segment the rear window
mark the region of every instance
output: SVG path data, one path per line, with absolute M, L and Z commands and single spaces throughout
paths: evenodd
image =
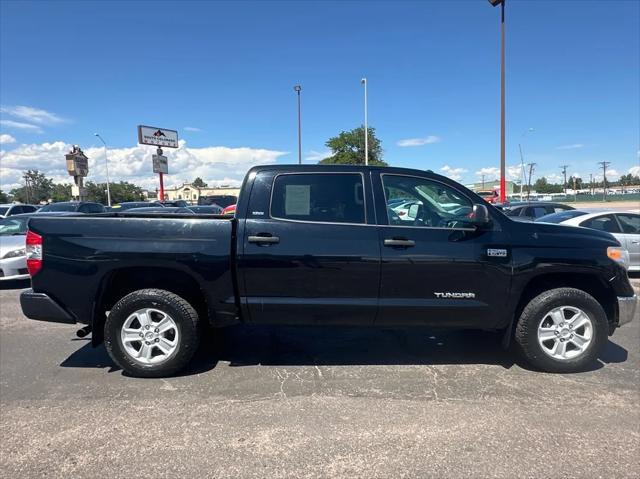
M 616 221 L 614 217 L 610 215 L 601 216 L 587 220 L 581 223 L 580 226 L 598 230 L 607 232 L 612 233 L 619 233 L 620 230 Z
M 274 181 L 271 208 L 271 217 L 276 218 L 303 221 L 365 224 L 365 211 L 362 176 L 357 173 L 327 173 L 325 174 L 286 174 L 277 176 Z
M 40 212 L 75 212 L 77 208 L 77 204 L 71 203 L 51 203 L 40 208 Z

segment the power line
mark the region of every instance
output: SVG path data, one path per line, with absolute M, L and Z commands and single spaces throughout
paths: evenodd
M 529 163 L 528 187 L 527 196 L 527 201 L 528 201 L 530 197 L 531 187 L 531 182 L 533 175 L 534 170 L 537 163 Z
M 611 162 L 603 161 L 599 162 L 598 163 L 603 171 L 603 198 L 604 200 L 607 194 L 607 186 L 606 171 L 607 167 L 611 164 Z

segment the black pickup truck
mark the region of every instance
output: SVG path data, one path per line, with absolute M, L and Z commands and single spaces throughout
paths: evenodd
M 80 332 L 91 333 L 94 346 L 104 341 L 112 360 L 133 376 L 156 377 L 176 373 L 189 362 L 198 344 L 202 326 L 219 327 L 239 323 L 303 325 L 422 326 L 441 328 L 476 328 L 501 331 L 505 348 L 512 342 L 535 368 L 551 372 L 577 372 L 595 360 L 615 329 L 635 317 L 638 302 L 623 265 L 626 253 L 609 233 L 576 227 L 514 222 L 462 185 L 429 171 L 395 168 L 344 166 L 256 166 L 246 174 L 235 216 L 130 215 L 126 212 L 55 218 L 31 218 L 27 238 L 28 265 L 33 287 L 20 295 L 23 314 L 32 319 L 86 325 Z

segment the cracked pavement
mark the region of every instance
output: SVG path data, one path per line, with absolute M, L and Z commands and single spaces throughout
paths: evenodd
M 392 477 L 617 477 L 637 477 L 640 470 L 640 320 L 617 331 L 592 371 L 571 375 L 542 374 L 521 367 L 511 353 L 500 350 L 500 336 L 485 332 L 441 332 L 418 329 L 294 328 L 236 327 L 221 331 L 201 349 L 192 368 L 179 377 L 147 380 L 127 377 L 111 363 L 103 347 L 93 349 L 86 340 L 74 339 L 75 327 L 29 321 L 20 314 L 17 289 L 0 290 L 0 473 L 1 477 L 217 477 L 221 478 Z

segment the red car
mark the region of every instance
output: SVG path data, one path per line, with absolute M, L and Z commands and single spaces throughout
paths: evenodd
M 476 193 L 486 201 L 491 204 L 497 203 L 499 200 L 499 195 L 497 191 L 495 190 L 481 190 L 483 191 L 479 191 Z
M 236 204 L 233 204 L 228 206 L 223 209 L 222 214 L 224 214 L 235 215 L 236 209 Z

